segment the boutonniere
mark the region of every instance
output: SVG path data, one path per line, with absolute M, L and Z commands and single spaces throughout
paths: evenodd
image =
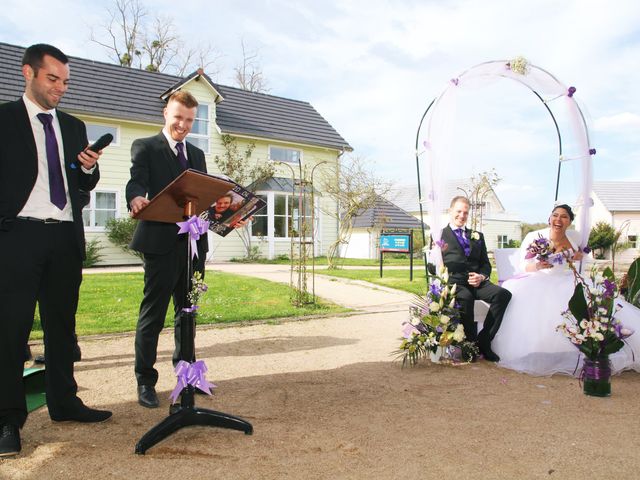
M 472 231 L 470 236 L 471 240 L 477 241 L 480 240 L 480 234 L 476 231 Z

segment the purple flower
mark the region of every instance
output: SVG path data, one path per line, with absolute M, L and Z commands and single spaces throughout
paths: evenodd
M 567 96 L 572 98 L 577 89 L 573 86 L 570 86 L 568 90 Z
M 595 148 L 591 148 L 589 151 L 590 156 L 591 155 L 595 155 L 596 154 L 596 150 Z
M 443 289 L 442 287 L 434 283 L 432 283 L 429 287 L 429 291 L 433 296 L 438 297 L 439 297 Z
M 604 289 L 603 296 L 605 298 L 612 298 L 614 294 L 616 286 L 614 282 L 613 282 L 608 279 L 604 279 L 603 284 Z
M 459 79 L 457 78 L 452 78 L 450 81 L 453 85 L 458 86 L 459 83 Z
M 442 249 L 446 244 L 447 243 L 443 240 L 439 240 L 435 242 L 438 247 Z
M 591 252 L 591 248 L 589 246 L 585 246 L 582 250 L 585 254 L 589 254 Z

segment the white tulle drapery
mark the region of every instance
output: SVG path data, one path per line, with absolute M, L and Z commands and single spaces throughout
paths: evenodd
M 575 154 L 557 160 L 564 162 L 577 162 L 579 172 L 578 198 L 575 203 L 577 218 L 575 225 L 581 237 L 581 247 L 586 246 L 589 234 L 589 207 L 593 204 L 590 195 L 592 184 L 592 162 L 591 155 L 596 151 L 591 149 L 587 126 L 581 110 L 574 97 L 575 88 L 568 87 L 548 72 L 521 59 L 520 63 L 516 65 L 507 60 L 482 63 L 449 80 L 445 89 L 433 102 L 419 133 L 422 143 L 418 156 L 422 178 L 418 180 L 422 186 L 420 202 L 427 212 L 426 222 L 429 226 L 434 243 L 429 255 L 430 261 L 438 266 L 442 265 L 442 257 L 440 249 L 441 231 L 444 226 L 442 213 L 448 205 L 449 199 L 442 198 L 448 176 L 448 168 L 452 163 L 452 149 L 456 116 L 458 93 L 461 89 L 478 89 L 506 78 L 519 82 L 537 94 L 549 106 L 563 108 L 571 126 Z

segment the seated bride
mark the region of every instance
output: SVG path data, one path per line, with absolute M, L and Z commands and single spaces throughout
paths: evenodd
M 580 375 L 583 356 L 578 349 L 557 327 L 566 321 L 562 315 L 567 308 L 575 287 L 575 276 L 566 261 L 567 256 L 577 265 L 582 264 L 582 272 L 588 272 L 591 259 L 582 252 L 578 232 L 568 229 L 575 217 L 569 205 L 559 205 L 554 208 L 549 219 L 549 228 L 529 233 L 523 241 L 519 253 L 521 272 L 501 285 L 512 293 L 512 298 L 504 315 L 502 324 L 492 344 L 494 352 L 501 357 L 500 366 L 534 375 L 546 376 L 558 373 L 573 375 Z M 626 369 L 640 370 L 640 339 L 633 335 L 625 340 L 625 347 L 611 356 L 612 371 L 616 373 Z M 640 335 L 640 310 L 617 298 L 622 310 L 615 316 Z M 549 247 L 549 255 L 543 260 L 538 260 L 531 250 Z

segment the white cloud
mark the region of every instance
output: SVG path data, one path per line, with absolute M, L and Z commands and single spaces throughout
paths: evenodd
M 632 131 L 637 134 L 640 133 L 640 115 L 629 112 L 624 112 L 613 115 L 605 116 L 597 119 L 594 123 L 594 129 L 601 132 L 614 132 L 612 133 L 628 132 Z

